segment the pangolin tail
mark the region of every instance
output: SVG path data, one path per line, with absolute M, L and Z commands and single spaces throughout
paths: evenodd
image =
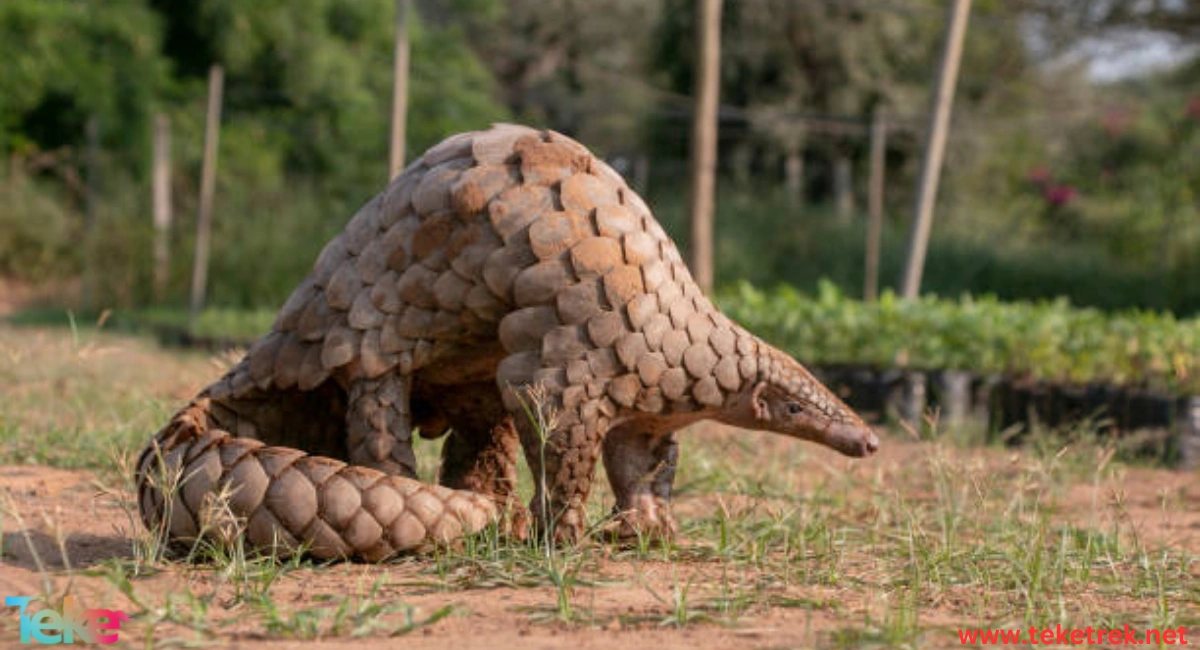
M 250 438 L 239 438 L 210 424 L 211 399 L 200 397 L 176 414 L 143 450 L 138 460 L 136 476 L 140 514 L 149 531 L 161 531 L 170 542 L 190 543 L 202 538 L 231 539 L 240 534 L 253 549 L 289 554 L 302 551 L 321 559 L 356 559 L 378 562 L 403 551 L 424 550 L 480 531 L 497 518 L 499 509 L 491 499 L 476 493 L 436 486 L 284 447 L 268 445 Z

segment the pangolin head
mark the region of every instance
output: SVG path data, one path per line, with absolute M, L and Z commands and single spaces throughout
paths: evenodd
M 735 400 L 732 423 L 751 428 L 778 433 L 822 444 L 848 456 L 863 457 L 873 454 L 879 447 L 879 437 L 860 417 L 814 377 L 798 362 L 776 349 L 763 345 L 758 356 L 758 380 Z

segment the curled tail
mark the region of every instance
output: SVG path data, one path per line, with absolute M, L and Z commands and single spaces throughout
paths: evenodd
M 427 549 L 479 531 L 498 517 L 498 507 L 484 495 L 432 485 L 284 447 L 270 446 L 250 438 L 239 438 L 210 424 L 211 400 L 201 396 L 175 415 L 144 449 L 137 463 L 137 484 L 140 515 L 150 531 L 162 530 L 168 540 L 189 542 L 205 536 L 220 537 L 244 535 L 250 547 L 287 553 L 303 549 L 317 558 L 380 561 L 400 552 Z

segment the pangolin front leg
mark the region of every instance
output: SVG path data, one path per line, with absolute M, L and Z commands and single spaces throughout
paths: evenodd
M 507 357 L 497 370 L 497 377 L 506 405 L 514 415 L 522 446 L 533 476 L 534 494 L 530 504 L 534 523 L 539 531 L 551 530 L 555 543 L 570 543 L 581 539 L 586 529 L 586 507 L 603 438 L 608 429 L 613 411 L 612 403 L 598 395 L 594 398 L 574 400 L 581 393 L 565 391 L 567 372 L 564 367 L 543 366 L 543 357 L 537 353 L 523 352 Z
M 586 504 L 590 491 L 599 450 L 600 430 L 579 425 L 545 432 L 526 420 L 517 418 L 517 426 L 526 457 L 532 473 L 535 487 L 530 506 L 536 531 L 551 531 L 556 544 L 572 543 L 581 539 L 586 529 Z
M 673 433 L 657 433 L 632 424 L 615 428 L 607 434 L 603 446 L 605 469 L 616 499 L 614 510 L 616 524 L 612 531 L 618 539 L 649 538 L 670 538 L 677 530 L 670 510 L 673 484 L 678 460 L 678 446 Z

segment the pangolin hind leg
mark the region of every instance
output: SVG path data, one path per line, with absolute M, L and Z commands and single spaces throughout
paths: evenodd
M 438 477 L 439 484 L 450 488 L 470 491 L 491 499 L 502 514 L 504 533 L 521 540 L 527 535 L 529 513 L 519 502 L 517 492 L 518 476 L 517 459 L 521 450 L 518 432 L 512 417 L 505 408 L 494 383 L 489 381 L 452 386 L 423 387 L 419 383 L 414 395 L 414 406 L 421 404 L 432 405 L 438 416 L 449 424 L 451 429 L 442 447 L 442 460 Z
M 635 426 L 613 428 L 605 437 L 603 451 L 605 469 L 616 499 L 614 514 L 617 518 L 613 532 L 617 538 L 628 539 L 640 537 L 667 538 L 674 534 L 676 527 L 670 510 L 673 484 L 678 460 L 678 446 L 673 433 L 657 433 L 647 432 Z
M 456 431 L 451 433 L 443 450 L 443 464 L 439 479 L 444 486 L 473 492 L 480 491 L 495 503 L 500 512 L 502 533 L 514 539 L 523 540 L 528 537 L 531 515 L 528 509 L 521 501 L 518 494 L 518 456 L 521 452 L 519 433 L 512 416 L 507 416 L 500 423 L 492 425 L 487 431 L 488 438 L 481 446 L 477 442 L 469 442 L 467 436 L 458 436 Z
M 442 463 L 439 473 L 439 483 L 447 487 L 468 490 L 491 497 L 500 506 L 505 507 L 516 493 L 517 477 L 517 455 L 520 451 L 517 431 L 512 418 L 506 410 L 493 382 L 481 382 L 450 387 L 434 387 L 430 390 L 419 390 L 421 403 L 432 404 L 452 429 L 442 449 Z
M 416 478 L 417 465 L 412 446 L 412 419 L 410 405 L 411 377 L 398 373 L 389 373 L 374 379 L 357 379 L 350 382 L 346 423 L 346 439 L 349 462 L 353 465 L 372 468 L 388 474 Z

